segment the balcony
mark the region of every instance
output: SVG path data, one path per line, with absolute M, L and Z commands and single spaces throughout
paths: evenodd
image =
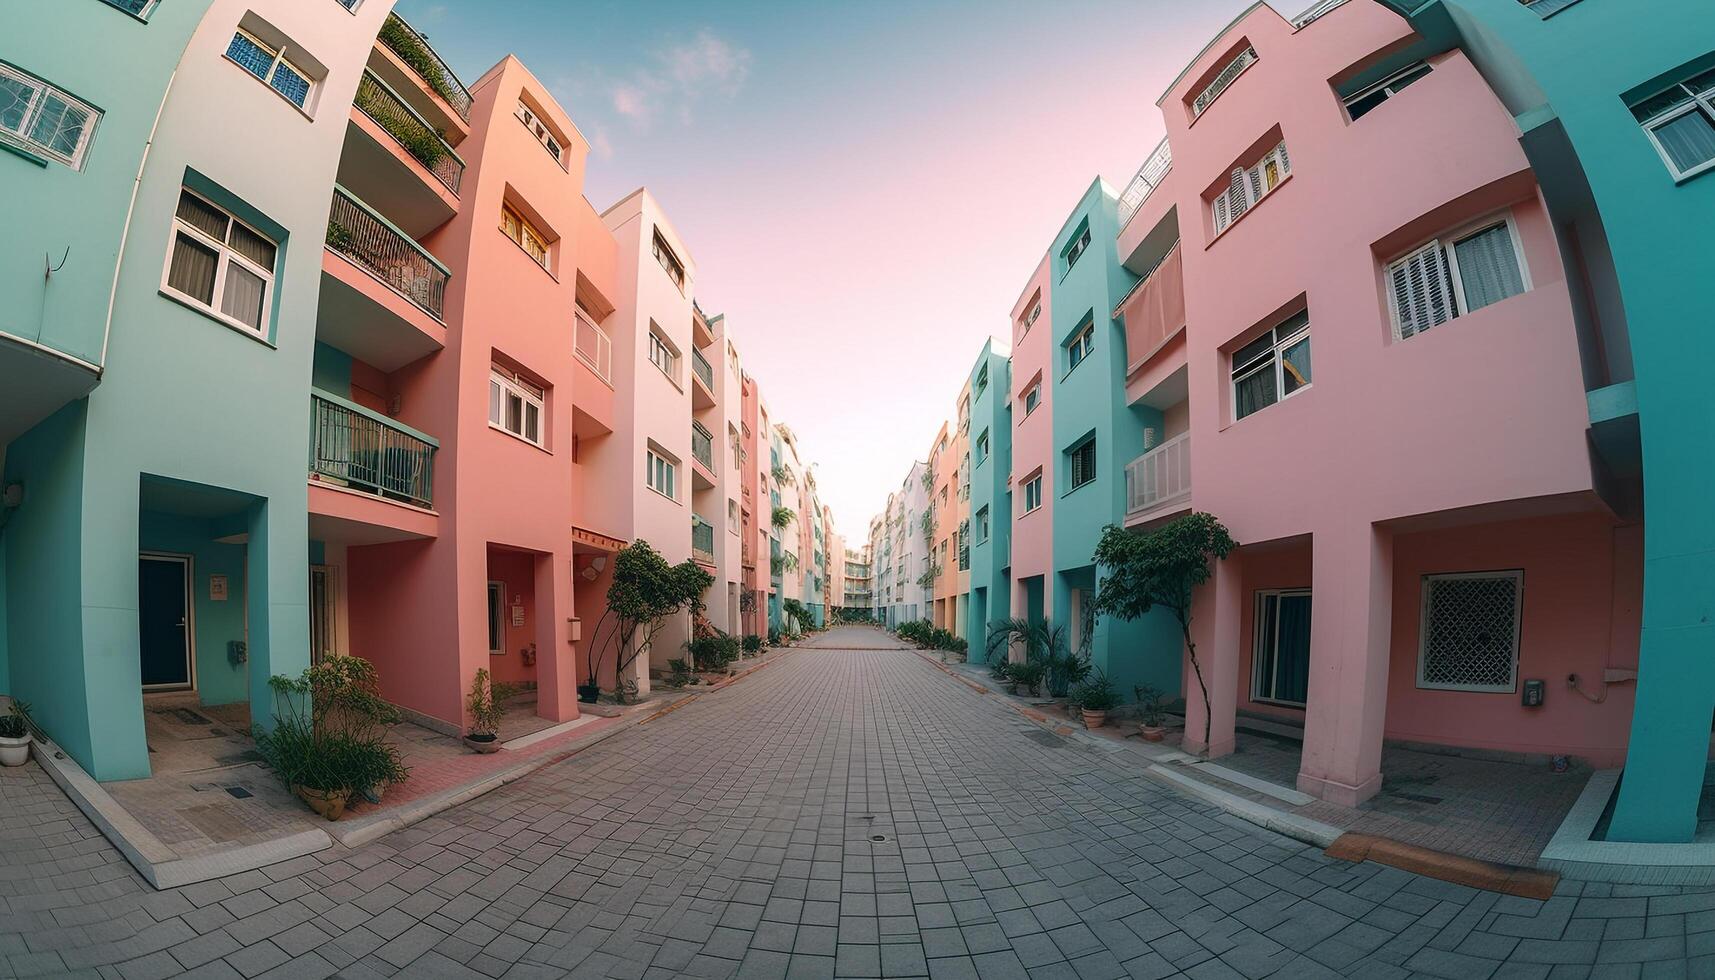
M 693 420 L 691 439 L 692 455 L 695 464 L 692 469 L 693 485 L 695 489 L 709 489 L 714 487 L 717 482 L 713 465 L 712 435 L 702 424 Z
M 713 567 L 716 563 L 714 551 L 715 527 L 700 516 L 692 515 L 692 554 L 694 559 L 700 563 Z
M 315 479 L 426 509 L 432 508 L 433 459 L 439 444 L 425 436 L 369 410 L 325 393 L 312 393 L 312 427 L 309 469 Z
M 1126 526 L 1131 526 L 1151 521 L 1189 508 L 1191 499 L 1190 433 L 1186 432 L 1172 438 L 1135 459 L 1126 468 Z
M 1165 137 L 1145 161 L 1118 199 L 1118 224 L 1122 230 L 1172 169 L 1172 155 L 1170 145 Z
M 419 239 L 451 218 L 457 209 L 465 163 L 434 127 L 373 72 L 366 70 L 359 83 L 340 163 L 339 182 L 401 228 L 410 237 Z
M 323 265 L 324 277 L 318 305 L 317 338 L 387 373 L 444 348 L 446 335 L 443 317 L 446 287 L 451 276 L 447 268 L 412 239 L 343 187 L 336 187 L 330 211 Z
M 390 13 L 380 30 L 377 40 L 385 54 L 371 58 L 371 69 L 403 96 L 438 130 L 463 135 L 467 134 L 472 97 L 461 81 L 421 34 L 395 13 Z
M 713 344 L 715 338 L 707 317 L 693 298 L 692 308 L 693 312 L 693 347 L 698 348 L 704 348 Z
M 1125 319 L 1127 378 L 1141 371 L 1184 330 L 1187 321 L 1183 274 L 1183 255 L 1178 243 L 1174 243 L 1159 263 L 1141 278 L 1115 308 L 1113 316 Z
M 577 356 L 588 365 L 603 382 L 612 388 L 612 346 L 610 336 L 580 311 L 576 313 L 574 345 Z
M 714 373 L 712 367 L 700 350 L 693 348 L 691 352 L 691 361 L 694 379 L 702 385 L 700 389 L 693 384 L 693 404 L 696 409 L 711 408 L 715 404 L 714 393 Z

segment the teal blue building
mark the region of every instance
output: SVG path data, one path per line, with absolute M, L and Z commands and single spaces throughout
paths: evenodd
M 1050 356 L 1053 409 L 1053 565 L 1056 578 L 1051 621 L 1070 629 L 1074 646 L 1088 633 L 1090 659 L 1129 701 L 1136 685 L 1150 684 L 1170 692 L 1179 690 L 1183 642 L 1169 615 L 1159 610 L 1138 621 L 1092 620 L 1088 609 L 1099 588 L 1100 569 L 1091 560 L 1105 526 L 1123 523 L 1126 508 L 1124 466 L 1143 452 L 1146 426 L 1161 432 L 1159 411 L 1125 404 L 1126 347 L 1123 326 L 1111 313 L 1138 280 L 1117 255 L 1117 196 L 1099 177 L 1091 184 L 1058 233 L 1050 250 L 1052 350 Z
M 1643 626 L 1631 741 L 1607 836 L 1611 841 L 1688 842 L 1695 831 L 1715 712 L 1715 508 L 1710 507 L 1715 419 L 1702 366 L 1715 354 L 1711 310 L 1715 308 L 1715 10 L 1707 0 L 1535 0 L 1383 0 L 1440 49 L 1459 45 L 1479 68 L 1516 120 L 1568 257 L 1568 282 L 1583 284 L 1578 328 L 1597 343 L 1584 366 L 1594 452 L 1631 509 L 1643 515 L 1645 531 Z
M 995 351 L 993 340 L 986 342 L 972 368 L 970 379 L 970 523 L 968 537 L 970 581 L 966 633 L 970 663 L 985 662 L 989 624 L 1011 616 L 1010 539 L 1012 496 L 1009 481 L 1011 470 L 1012 422 L 1010 358 Z

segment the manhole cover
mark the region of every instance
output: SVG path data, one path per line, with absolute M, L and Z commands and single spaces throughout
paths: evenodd
M 252 798 L 253 794 L 245 788 L 238 786 L 230 786 L 226 788 L 226 792 L 235 798 L 240 799 Z
M 870 836 L 869 841 L 879 843 L 887 842 L 888 838 L 884 835 L 877 834 Z

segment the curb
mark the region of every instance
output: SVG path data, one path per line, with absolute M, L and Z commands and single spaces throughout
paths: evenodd
M 1493 892 L 1544 901 L 1551 897 L 1560 878 L 1557 873 L 1472 859 L 1369 834 L 1345 833 L 1324 851 L 1328 856 L 1355 862 L 1372 861 L 1430 877 Z

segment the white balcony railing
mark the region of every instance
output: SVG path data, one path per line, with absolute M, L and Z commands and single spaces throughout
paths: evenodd
M 575 316 L 576 322 L 574 344 L 576 354 L 605 382 L 611 387 L 612 383 L 611 372 L 612 360 L 611 339 L 600 327 L 579 311 Z
M 1126 466 L 1127 515 L 1133 516 L 1188 499 L 1191 492 L 1190 435 L 1187 431 L 1144 453 Z
M 1172 156 L 1170 145 L 1165 137 L 1145 161 L 1118 200 L 1118 218 L 1119 226 L 1122 230 L 1132 217 L 1171 170 Z
M 1292 23 L 1295 30 L 1301 29 L 1322 16 L 1347 2 L 1347 0 L 1321 0 L 1293 19 Z

